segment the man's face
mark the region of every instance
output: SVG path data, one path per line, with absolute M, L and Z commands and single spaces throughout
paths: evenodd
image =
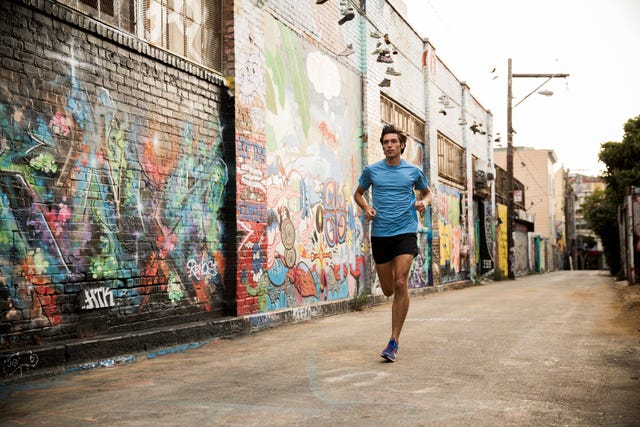
M 400 140 L 399 135 L 395 133 L 390 133 L 383 136 L 382 142 L 382 146 L 384 153 L 386 157 L 393 157 L 400 156 L 402 151 L 404 147 Z

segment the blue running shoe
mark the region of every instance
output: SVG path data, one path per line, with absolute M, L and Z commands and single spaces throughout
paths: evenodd
M 393 339 L 391 339 L 388 344 L 386 348 L 382 351 L 381 356 L 390 362 L 394 362 L 396 358 L 399 346 L 397 342 Z

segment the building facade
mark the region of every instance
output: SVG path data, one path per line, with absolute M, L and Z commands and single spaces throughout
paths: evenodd
M 435 203 L 423 217 L 419 232 L 420 251 L 410 277 L 410 286 L 417 289 L 476 279 L 481 274 L 490 274 L 496 266 L 496 217 L 491 115 L 437 55 L 434 46 L 414 31 L 404 19 L 401 8 L 385 1 L 340 2 L 237 0 L 168 3 L 157 1 L 12 0 L 1 4 L 0 115 L 3 213 L 0 228 L 0 349 L 7 351 L 72 339 L 141 330 L 227 316 L 253 315 L 257 326 L 268 324 L 270 314 L 293 309 L 297 320 L 310 319 L 324 303 L 344 301 L 360 294 L 380 294 L 369 252 L 368 227 L 352 198 L 363 166 L 384 157 L 378 140 L 383 124 L 394 123 L 406 131 L 410 139 L 404 157 L 427 172 Z
M 574 199 L 573 204 L 573 215 L 574 227 L 572 236 L 574 243 L 572 254 L 573 258 L 572 263 L 575 269 L 601 269 L 606 267 L 601 240 L 590 227 L 584 215 L 583 205 L 586 199 L 596 191 L 605 191 L 605 182 L 598 177 L 589 176 L 577 173 L 568 173 L 568 183 Z
M 527 233 L 526 244 L 516 244 L 516 258 L 522 260 L 516 263 L 520 266 L 516 274 L 521 275 L 537 272 L 553 271 L 557 264 L 557 241 L 555 195 L 554 165 L 558 160 L 553 150 L 537 149 L 522 147 L 514 147 L 513 162 L 514 176 L 523 184 L 526 195 L 523 218 L 528 217 L 533 223 L 533 229 L 520 230 Z M 506 169 L 506 149 L 500 148 L 495 150 L 495 163 Z M 520 192 L 514 191 L 514 200 L 524 200 Z M 527 247 L 525 253 L 517 249 Z M 524 260 L 527 260 L 525 269 Z

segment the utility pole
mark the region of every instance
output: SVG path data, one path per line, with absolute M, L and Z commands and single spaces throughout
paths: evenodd
M 566 78 L 570 74 L 512 74 L 512 59 L 508 58 L 507 97 L 507 187 L 508 195 L 507 218 L 508 254 L 508 275 L 509 279 L 515 279 L 515 255 L 514 232 L 515 215 L 514 196 L 514 179 L 513 156 L 513 143 L 512 110 L 553 78 Z M 512 106 L 513 97 L 512 94 L 512 82 L 513 78 L 546 78 L 546 80 L 523 98 L 514 106 Z M 544 92 L 540 93 L 548 96 L 552 95 L 552 92 Z

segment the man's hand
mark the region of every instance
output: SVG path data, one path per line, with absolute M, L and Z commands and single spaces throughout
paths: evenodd
M 426 201 L 424 200 L 420 200 L 415 202 L 415 206 L 418 212 L 423 213 L 425 212 L 427 207 L 430 204 Z
M 370 221 L 374 219 L 377 214 L 376 210 L 375 209 L 371 207 L 366 207 L 368 208 L 364 211 L 365 215 L 365 220 Z
M 423 196 L 421 200 L 416 201 L 415 206 L 418 212 L 423 213 L 425 212 L 427 207 L 431 204 L 432 198 L 432 194 L 427 188 L 422 194 Z

